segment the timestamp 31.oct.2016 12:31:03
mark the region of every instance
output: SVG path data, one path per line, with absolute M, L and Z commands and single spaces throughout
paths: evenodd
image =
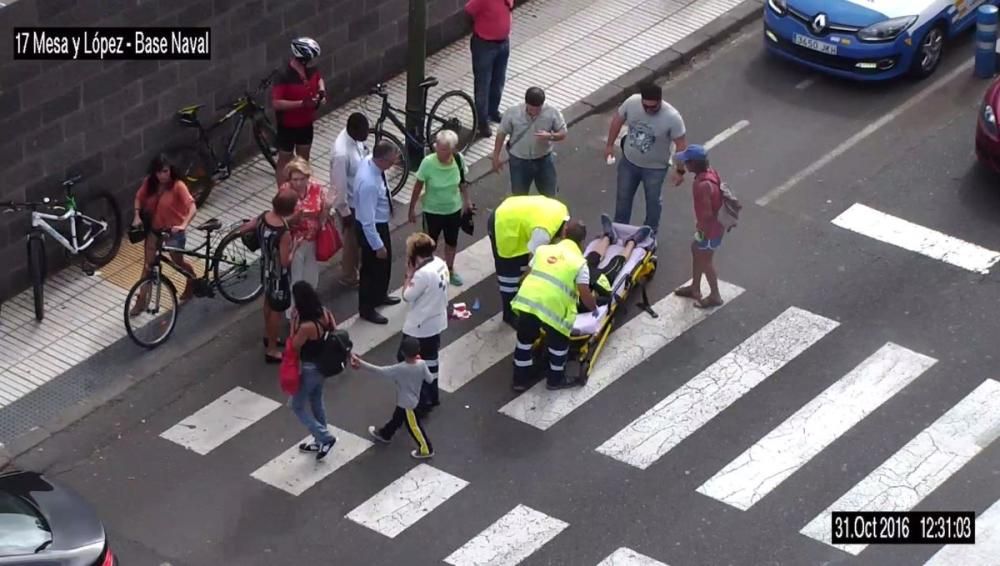
M 833 511 L 831 518 L 831 543 L 836 544 L 975 544 L 975 511 L 926 511 L 890 512 Z
M 170 59 L 207 60 L 211 58 L 211 29 L 206 27 L 157 27 L 135 28 L 107 27 L 54 27 L 50 28 L 30 27 L 14 27 L 13 34 L 14 60 L 147 60 Z

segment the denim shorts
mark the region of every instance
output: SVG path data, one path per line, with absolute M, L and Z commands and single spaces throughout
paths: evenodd
M 174 248 L 183 249 L 186 247 L 186 233 L 182 231 L 167 237 L 164 242 L 165 246 Z
M 694 241 L 697 249 L 705 251 L 713 251 L 718 249 L 721 245 L 723 237 L 720 237 L 713 239 L 707 239 L 701 231 L 696 231 L 694 235 Z

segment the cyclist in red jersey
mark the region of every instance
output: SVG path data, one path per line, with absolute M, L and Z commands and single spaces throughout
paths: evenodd
M 272 91 L 272 105 L 276 113 L 277 125 L 277 138 L 276 143 L 278 151 L 277 180 L 279 185 L 286 181 L 284 169 L 294 156 L 299 156 L 308 161 L 314 134 L 314 125 L 318 108 L 325 101 L 325 84 L 317 68 L 308 66 L 318 58 L 321 52 L 319 44 L 311 38 L 303 37 L 291 41 L 292 58 L 276 79 Z

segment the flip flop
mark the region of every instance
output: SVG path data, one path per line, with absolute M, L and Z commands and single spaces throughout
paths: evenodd
M 694 290 L 689 286 L 685 287 L 681 287 L 674 290 L 674 294 L 680 297 L 689 298 L 697 300 L 701 300 L 700 294 L 695 294 Z
M 695 307 L 701 309 L 706 309 L 718 307 L 723 305 L 724 301 L 720 299 L 717 301 L 712 301 L 710 302 L 705 299 L 698 299 L 694 304 Z

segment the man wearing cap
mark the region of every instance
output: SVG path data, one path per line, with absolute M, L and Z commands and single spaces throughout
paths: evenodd
M 565 228 L 570 219 L 568 207 L 559 200 L 541 195 L 520 195 L 507 197 L 493 212 L 488 221 L 488 234 L 491 241 L 497 279 L 503 307 L 503 321 L 515 327 L 515 317 L 510 305 L 519 288 L 522 276 L 527 269 L 530 258 L 539 246 L 548 244 L 558 236 L 563 236 Z
M 675 290 L 675 295 L 694 299 L 696 307 L 705 309 L 720 306 L 724 303 L 718 287 L 718 278 L 713 261 L 714 253 L 721 245 L 725 229 L 717 217 L 723 203 L 720 175 L 709 165 L 708 152 L 703 146 L 692 144 L 675 156 L 675 161 L 682 164 L 695 174 L 692 189 L 696 229 L 691 247 L 693 259 L 692 284 Z M 701 280 L 703 273 L 708 281 L 710 292 L 709 297 L 701 298 Z
M 589 311 L 597 310 L 597 305 L 590 288 L 590 270 L 581 248 L 586 237 L 586 228 L 581 221 L 569 220 L 563 232 L 564 236 L 558 243 L 539 246 L 536 250 L 524 279 L 511 304 L 511 308 L 517 315 L 517 338 L 514 355 L 513 386 L 515 391 L 526 391 L 532 378 L 533 346 L 543 329 L 549 365 L 546 382 L 547 389 L 556 390 L 585 384 L 584 379 L 566 379 L 565 371 L 572 331 L 578 312 L 578 301 Z

